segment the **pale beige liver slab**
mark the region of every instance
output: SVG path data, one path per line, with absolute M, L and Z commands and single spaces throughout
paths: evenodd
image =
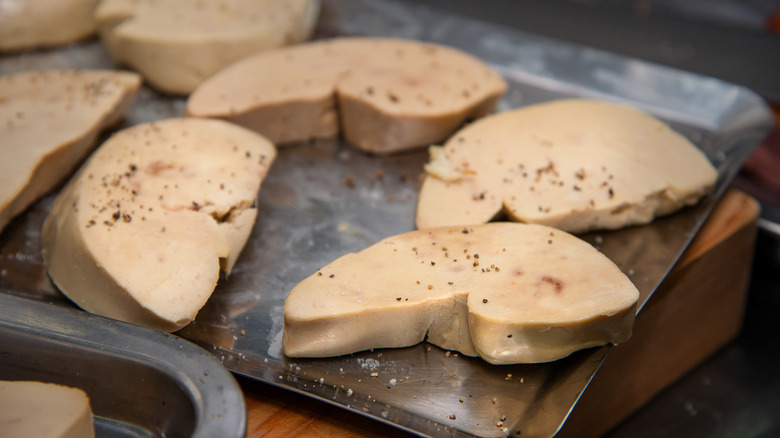
M 625 341 L 630 337 L 639 292 L 612 262 L 588 244 L 571 235 L 545 226 L 510 223 L 492 223 L 465 228 L 453 227 L 414 231 L 385 239 L 360 252 L 343 256 L 299 283 L 289 294 L 284 307 L 285 328 L 283 342 L 285 354 L 296 357 L 335 356 L 373 348 L 402 347 L 419 343 L 424 339 L 445 349 L 452 349 L 497 364 L 553 361 L 585 347 Z
M 139 71 L 152 86 L 169 93 L 187 95 L 204 80 L 231 63 L 257 52 L 304 41 L 310 37 L 319 13 L 320 0 L 231 0 L 209 1 L 175 0 L 156 1 L 150 0 L 103 0 L 97 8 L 95 15 L 101 37 L 112 56 L 118 61 Z
M 92 14 L 99 0 L 3 0 L 0 4 L 0 52 L 32 49 L 58 46 L 77 41 L 96 33 L 96 24 Z
M 453 168 L 460 177 L 443 179 L 435 167 L 426 177 L 418 201 L 417 224 L 418 228 L 485 223 L 503 211 L 511 220 L 549 225 L 575 233 L 596 229 L 612 229 L 651 222 L 653 218 L 695 203 L 713 187 L 718 174 L 706 157 L 694 145 L 660 121 L 633 108 L 588 100 L 562 100 L 526 107 L 487 117 L 459 131 L 443 147 L 446 164 L 438 163 L 439 168 Z
M 274 146 L 258 134 L 222 121 L 195 119 L 170 119 L 164 121 L 134 126 L 117 133 L 99 148 L 59 195 L 44 223 L 42 234 L 43 255 L 50 278 L 64 294 L 87 311 L 167 331 L 177 330 L 190 322 L 212 293 L 219 277 L 220 268 L 229 273 L 250 233 L 257 214 L 254 204 L 260 185 L 276 155 Z
M 95 146 L 99 132 L 119 121 L 132 104 L 140 83 L 140 77 L 134 73 L 93 70 L 73 71 L 52 70 L 17 73 L 0 77 L 0 152 L 3 158 L 0 162 L 0 231 L 16 216 L 70 174 Z
M 465 53 L 448 47 L 408 40 L 384 38 L 337 38 L 304 44 L 254 55 L 228 67 L 202 84 L 190 97 L 187 104 L 188 114 L 200 117 L 217 117 L 235 122 L 261 133 L 276 143 L 283 143 L 336 136 L 340 133 L 351 143 L 361 149 L 376 153 L 394 152 L 442 141 L 465 121 L 490 113 L 507 85 L 488 65 Z
M 49 383 L 33 381 L 0 381 L 0 435 L 5 438 L 90 438 L 94 437 L 93 416 L 87 394 L 80 389 Z

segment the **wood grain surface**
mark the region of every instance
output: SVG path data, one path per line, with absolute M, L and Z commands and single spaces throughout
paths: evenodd
M 736 337 L 742 324 L 759 211 L 758 202 L 739 191 L 730 191 L 724 197 L 672 271 L 659 287 L 637 317 L 632 337 L 629 341 L 614 348 L 569 417 L 559 436 L 584 438 L 601 436 L 642 406 L 655 395 L 701 363 Z
M 590 437 L 602 435 L 644 404 L 656 394 L 720 349 L 737 335 L 741 326 L 759 208 L 754 199 L 737 190 L 730 190 L 722 199 L 676 266 L 638 316 L 631 340 L 614 348 L 577 405 L 561 431 L 560 436 Z M 246 397 L 248 418 L 247 437 L 408 437 L 412 435 L 388 425 L 303 395 L 246 378 L 238 378 Z

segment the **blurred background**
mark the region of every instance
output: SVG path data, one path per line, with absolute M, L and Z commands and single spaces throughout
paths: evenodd
M 780 105 L 780 0 L 484 0 L 480 1 L 458 0 L 423 0 L 427 4 L 476 18 L 480 18 L 570 42 L 598 48 L 718 78 L 749 87 L 770 101 Z

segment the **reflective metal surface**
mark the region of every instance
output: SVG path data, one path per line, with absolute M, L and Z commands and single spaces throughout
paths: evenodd
M 224 278 L 194 323 L 176 334 L 201 344 L 232 371 L 321 399 L 425 436 L 499 436 L 520 433 L 525 437 L 554 435 L 607 354 L 610 347 L 588 349 L 551 364 L 496 366 L 447 352 L 424 343 L 410 348 L 381 350 L 328 359 L 288 359 L 281 354 L 282 308 L 286 294 L 296 283 L 339 256 L 363 248 L 386 237 L 413 229 L 419 178 L 428 153 L 424 150 L 385 157 L 369 156 L 336 140 L 283 146 L 258 199 L 259 218 L 250 240 L 230 278 Z M 697 206 L 658 220 L 651 225 L 582 236 L 615 261 L 640 289 L 642 305 L 648 299 L 689 242 L 750 151 L 772 125 L 768 110 L 756 95 L 744 88 L 707 78 L 455 16 L 413 4 L 365 0 L 325 0 L 318 36 L 353 35 L 398 36 L 438 42 L 461 48 L 491 63 L 511 84 L 501 110 L 556 98 L 577 96 L 629 103 L 663 118 L 705 151 L 721 173 L 715 191 Z M 41 264 L 38 243 L 40 226 L 52 197 L 36 204 L 0 237 L 0 287 L 2 291 L 69 306 L 50 283 Z M 9 71 L 31 66 L 112 66 L 97 42 L 68 49 L 2 61 L 1 70 Z M 182 114 L 183 102 L 146 90 L 125 123 L 130 124 Z
M 246 411 L 242 394 L 234 378 L 212 357 L 196 346 L 175 336 L 87 314 L 78 310 L 66 309 L 0 293 L 0 380 L 37 380 L 81 388 L 88 394 L 95 419 L 96 437 L 154 437 L 243 438 L 246 426 Z

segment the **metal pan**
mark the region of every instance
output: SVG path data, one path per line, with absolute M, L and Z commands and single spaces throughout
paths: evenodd
M 81 388 L 88 394 L 95 417 L 96 437 L 221 437 L 243 438 L 246 426 L 246 410 L 242 394 L 233 376 L 212 356 L 193 344 L 175 336 L 61 307 L 0 293 L 0 379 L 41 381 Z

